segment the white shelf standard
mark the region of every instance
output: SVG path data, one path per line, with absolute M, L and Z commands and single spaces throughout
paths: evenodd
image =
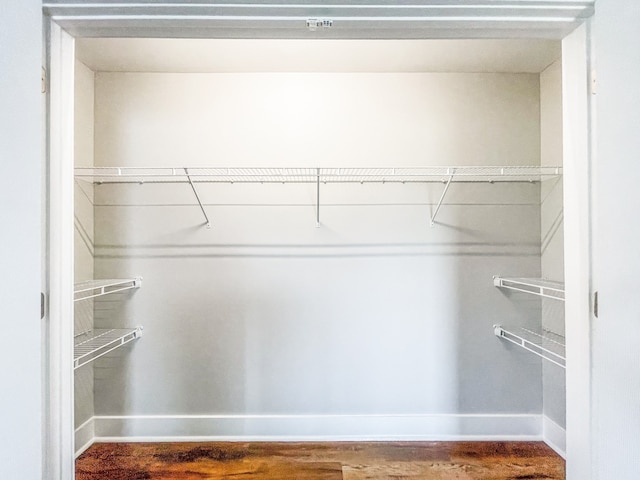
M 494 325 L 494 334 L 501 338 L 519 346 L 532 353 L 565 369 L 566 367 L 565 341 L 563 336 L 545 330 L 538 332 L 522 327 L 510 327 L 498 325 Z
M 564 301 L 564 283 L 556 282 L 535 278 L 517 278 L 494 276 L 494 286 L 499 287 L 548 298 L 550 298 Z
M 138 338 L 142 335 L 142 327 L 134 328 L 110 329 L 94 329 L 76 336 L 74 339 L 74 370 L 93 361 L 117 349 Z
M 211 224 L 197 191 L 196 185 L 204 183 L 282 183 L 297 183 L 316 184 L 316 226 L 320 226 L 319 212 L 320 206 L 320 185 L 330 183 L 444 183 L 444 190 L 431 216 L 430 226 L 435 225 L 435 219 L 451 183 L 460 183 L 537 182 L 562 175 L 562 167 L 547 166 L 431 166 L 426 167 L 372 168 L 231 168 L 209 167 L 101 167 L 90 168 L 80 167 L 75 169 L 75 179 L 84 180 L 97 185 L 106 184 L 183 183 L 190 186 L 205 219 L 205 224 L 209 229 Z
M 142 277 L 137 277 L 132 279 L 106 279 L 92 280 L 75 284 L 74 287 L 74 302 L 85 300 L 92 298 L 124 291 L 132 289 L 140 288 L 142 281 Z

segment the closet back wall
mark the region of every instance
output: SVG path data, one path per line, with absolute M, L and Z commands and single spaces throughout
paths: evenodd
M 538 435 L 542 400 L 540 360 L 505 346 L 491 332 L 497 317 L 517 323 L 540 322 L 540 301 L 515 303 L 492 285 L 492 274 L 540 276 L 540 190 L 537 184 L 453 185 L 434 229 L 429 227 L 429 217 L 444 185 L 321 185 L 321 228 L 314 228 L 315 185 L 197 185 L 213 226 L 208 230 L 188 184 L 100 185 L 95 188 L 96 277 L 144 276 L 144 286 L 123 306 L 122 323 L 145 326 L 145 336 L 120 357 L 97 363 L 95 386 L 98 435 L 380 436 L 385 435 Z M 539 76 L 527 74 L 269 74 L 165 74 L 97 72 L 95 87 L 95 166 L 342 167 L 449 165 L 535 165 L 540 163 Z M 178 415 L 221 416 L 197 421 Z

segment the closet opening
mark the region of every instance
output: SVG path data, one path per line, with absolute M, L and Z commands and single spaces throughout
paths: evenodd
M 573 54 L 560 40 L 289 40 L 126 38 L 68 38 L 53 24 L 52 66 L 63 67 L 52 80 L 54 123 L 69 136 L 57 149 L 60 183 L 52 203 L 73 233 L 73 250 L 65 251 L 59 314 L 67 307 L 67 323 L 60 325 L 60 354 L 75 353 L 56 367 L 73 389 L 61 462 L 72 468 L 73 459 L 93 443 L 105 441 L 282 440 L 542 440 L 565 457 L 567 416 L 565 338 L 573 334 L 565 324 L 566 243 L 581 233 L 567 228 L 566 216 L 576 209 L 575 159 L 567 154 L 569 81 L 577 81 L 566 56 Z M 567 309 L 573 299 L 570 287 L 566 289 Z

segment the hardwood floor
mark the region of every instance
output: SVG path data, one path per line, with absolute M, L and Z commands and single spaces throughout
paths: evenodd
M 257 479 L 362 480 L 402 479 L 413 480 L 564 480 L 564 460 L 542 442 L 341 442 L 337 443 L 112 443 L 94 444 L 76 460 L 76 480 L 148 480 Z

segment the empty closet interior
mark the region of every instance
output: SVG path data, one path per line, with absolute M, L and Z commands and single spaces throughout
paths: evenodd
M 562 71 L 560 42 L 547 40 L 183 40 L 78 38 L 75 77 L 75 420 L 77 452 L 99 440 L 170 439 L 543 439 L 562 453 L 565 421 L 562 164 Z

